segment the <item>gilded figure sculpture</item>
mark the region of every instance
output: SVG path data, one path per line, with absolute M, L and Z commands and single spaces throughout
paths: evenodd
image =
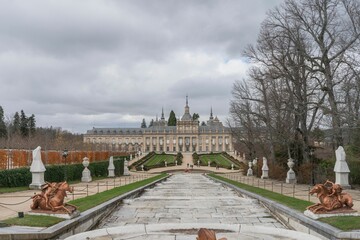
M 212 230 L 207 229 L 203 228 L 202 228 L 198 231 L 198 235 L 197 240 L 216 240 L 216 235 L 214 231 Z M 220 238 L 222 239 L 218 239 L 221 240 L 227 240 L 227 238 Z
M 33 210 L 46 210 L 54 212 L 64 212 L 70 214 L 78 208 L 75 206 L 64 202 L 64 198 L 68 195 L 66 193 L 67 191 L 71 193 L 73 192 L 73 187 L 70 187 L 66 181 L 57 183 L 56 182 L 50 183 L 46 182 L 46 183 L 42 188 L 42 193 L 36 194 L 32 197 L 33 201 L 30 207 Z
M 315 204 L 306 208 L 314 213 L 325 213 L 330 212 L 336 210 L 352 210 L 353 204 L 352 197 L 348 194 L 342 191 L 342 187 L 338 184 L 336 184 L 328 180 L 323 184 L 316 184 L 309 192 L 311 195 L 316 194 L 319 199 L 320 203 Z

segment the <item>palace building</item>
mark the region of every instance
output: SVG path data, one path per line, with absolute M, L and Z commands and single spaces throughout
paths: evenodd
M 162 111 L 160 120 L 156 119 L 151 127 L 145 128 L 95 128 L 88 130 L 84 137 L 84 142 L 108 146 L 108 149 L 124 151 L 143 152 L 145 153 L 153 151 L 158 152 L 167 152 L 171 153 L 182 152 L 227 152 L 233 151 L 233 144 L 231 132 L 228 127 L 224 127 L 217 117 L 213 118 L 212 107 L 209 119 L 206 124 L 200 126 L 198 120 L 193 120 L 188 103 L 188 97 L 186 97 L 186 102 L 184 114 L 181 118 L 177 120 L 176 126 L 168 126 L 167 122 L 164 117 L 164 112 Z

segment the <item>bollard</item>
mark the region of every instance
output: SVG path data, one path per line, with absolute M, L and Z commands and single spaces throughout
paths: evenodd
M 89 196 L 88 193 L 88 185 L 87 183 L 86 188 L 87 196 Z
M 283 183 L 281 183 L 281 194 L 283 194 Z
M 264 189 L 266 189 L 266 180 L 264 180 Z
M 106 181 L 106 188 L 108 191 L 108 181 Z
M 99 181 L 97 184 L 97 193 L 99 193 Z

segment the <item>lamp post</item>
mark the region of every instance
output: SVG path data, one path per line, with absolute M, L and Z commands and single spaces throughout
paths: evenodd
M 310 148 L 309 155 L 310 155 L 311 167 L 311 183 L 314 187 L 315 183 L 314 168 L 315 167 L 314 164 L 314 157 L 313 159 L 314 149 L 312 148 Z
M 64 159 L 65 166 L 64 173 L 64 180 L 67 181 L 67 168 L 66 159 L 68 155 L 68 150 L 66 149 L 64 149 L 62 155 Z

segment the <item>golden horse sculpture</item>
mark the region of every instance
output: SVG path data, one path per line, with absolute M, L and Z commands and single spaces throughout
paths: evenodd
M 216 240 L 216 235 L 214 231 L 212 230 L 207 229 L 203 228 L 202 228 L 198 231 L 198 235 L 197 240 Z M 221 240 L 227 240 L 227 238 L 220 238 L 222 239 L 218 239 Z
M 36 194 L 32 197 L 33 201 L 30 207 L 33 211 L 38 209 L 43 210 L 50 210 L 54 212 L 58 211 L 59 212 L 65 211 L 66 213 L 70 214 L 75 211 L 77 207 L 68 203 L 64 204 L 64 198 L 67 196 L 66 191 L 73 193 L 73 187 L 70 187 L 68 183 L 66 182 L 55 183 L 57 182 L 49 183 L 48 182 L 42 187 L 42 191 L 40 194 Z M 65 205 L 73 207 L 69 210 Z
M 352 197 L 348 194 L 342 191 L 342 189 L 340 185 L 327 180 L 324 184 L 317 184 L 308 192 L 312 195 L 316 193 L 319 199 L 320 203 L 314 204 L 306 208 L 314 213 L 324 213 L 329 212 L 335 210 L 343 210 L 345 211 L 352 210 L 353 202 Z

